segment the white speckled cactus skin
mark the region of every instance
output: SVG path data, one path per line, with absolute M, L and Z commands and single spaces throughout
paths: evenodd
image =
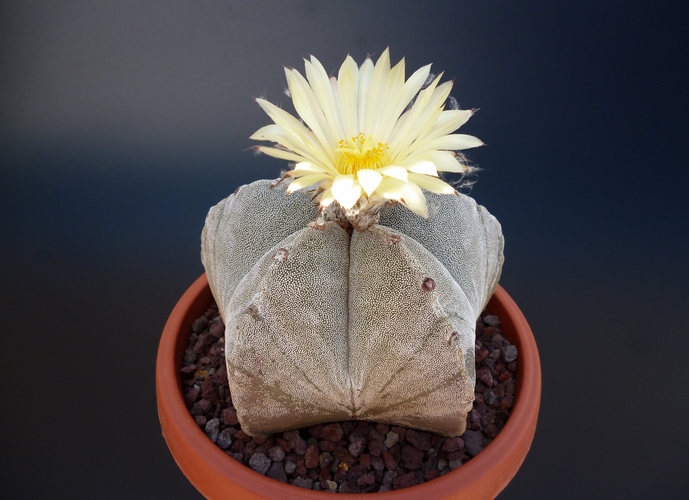
M 383 209 L 379 223 L 363 231 L 348 232 L 335 222 L 313 227 L 318 211 L 303 191 L 286 196 L 285 187 L 263 180 L 245 186 L 210 210 L 202 236 L 202 258 L 212 290 L 226 325 L 225 339 L 228 374 L 233 402 L 244 432 L 254 435 L 264 435 L 323 422 L 359 419 L 402 425 L 449 435 L 461 435 L 465 430 L 466 416 L 473 403 L 475 322 L 497 285 L 503 261 L 503 239 L 498 221 L 469 197 L 426 193 L 430 212 L 428 221 L 397 205 Z

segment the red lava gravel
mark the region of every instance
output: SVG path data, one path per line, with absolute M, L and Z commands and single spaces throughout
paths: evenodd
M 477 322 L 475 351 L 477 374 L 474 406 L 468 416 L 467 431 L 461 437 L 448 437 L 408 428 L 364 421 L 348 421 L 318 425 L 273 435 L 267 438 L 252 437 L 241 431 L 231 399 L 226 372 L 224 350 L 224 325 L 215 304 L 211 304 L 206 313 L 194 322 L 182 370 L 185 400 L 191 414 L 207 436 L 231 457 L 254 470 L 275 480 L 309 489 L 347 493 L 381 492 L 398 489 L 426 482 L 456 469 L 483 450 L 504 426 L 514 400 L 517 349 L 502 336 L 499 318 L 484 310 Z

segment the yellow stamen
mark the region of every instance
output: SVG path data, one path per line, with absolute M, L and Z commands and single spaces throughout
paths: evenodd
M 378 142 L 374 143 L 369 136 L 359 133 L 358 135 L 347 139 L 341 139 L 338 143 L 336 150 L 337 156 L 336 167 L 339 173 L 345 175 L 350 174 L 354 174 L 362 169 L 371 169 L 375 170 L 390 165 L 389 158 L 390 149 L 387 143 Z

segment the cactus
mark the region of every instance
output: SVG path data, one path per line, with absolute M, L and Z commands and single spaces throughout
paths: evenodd
M 503 262 L 503 240 L 499 223 L 483 208 L 439 178 L 439 172 L 471 172 L 459 150 L 483 145 L 477 137 L 451 133 L 468 120 L 473 110 L 443 110 L 453 83 L 430 75 L 430 65 L 420 69 L 404 82 L 404 59 L 391 69 L 387 49 L 374 65 L 369 58 L 359 68 L 349 56 L 333 79 L 313 56 L 306 64 L 306 79 L 293 69 L 285 70 L 293 102 L 302 122 L 261 98 L 256 101 L 276 123 L 259 129 L 251 138 L 276 143 L 273 147 L 258 146 L 256 150 L 294 163 L 278 182 L 258 181 L 245 186 L 210 210 L 202 235 L 202 259 L 212 291 L 225 324 L 225 352 L 232 399 L 242 428 L 247 434 L 264 435 L 323 422 L 358 419 L 408 426 L 447 435 L 462 435 L 473 401 L 475 381 L 474 349 L 476 320 L 496 287 Z
M 467 415 L 473 402 L 475 322 L 496 287 L 501 268 L 503 242 L 499 223 L 472 199 L 465 195 L 448 196 L 428 194 L 431 217 L 424 222 L 400 205 L 383 208 L 379 223 L 361 231 L 347 231 L 335 222 L 310 225 L 318 212 L 302 191 L 286 197 L 284 186 L 262 180 L 243 187 L 209 211 L 202 237 L 202 259 L 225 324 L 226 360 L 232 398 L 242 427 L 248 434 L 263 435 L 322 422 L 361 419 L 407 426 L 448 435 L 463 434 Z

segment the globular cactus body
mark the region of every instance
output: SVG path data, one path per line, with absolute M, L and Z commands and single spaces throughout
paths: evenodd
M 310 224 L 318 216 L 306 193 L 296 192 L 286 197 L 284 187 L 259 180 L 244 187 L 209 211 L 202 237 L 202 258 L 214 296 L 226 325 L 226 355 L 231 394 L 242 427 L 248 434 L 263 435 L 322 422 L 360 419 L 408 426 L 448 435 L 461 435 L 473 401 L 475 321 L 496 287 L 502 264 L 503 242 L 499 222 L 467 196 L 428 195 L 430 218 L 423 219 L 400 206 L 384 207 L 379 223 L 361 231 L 347 231 L 336 223 Z

